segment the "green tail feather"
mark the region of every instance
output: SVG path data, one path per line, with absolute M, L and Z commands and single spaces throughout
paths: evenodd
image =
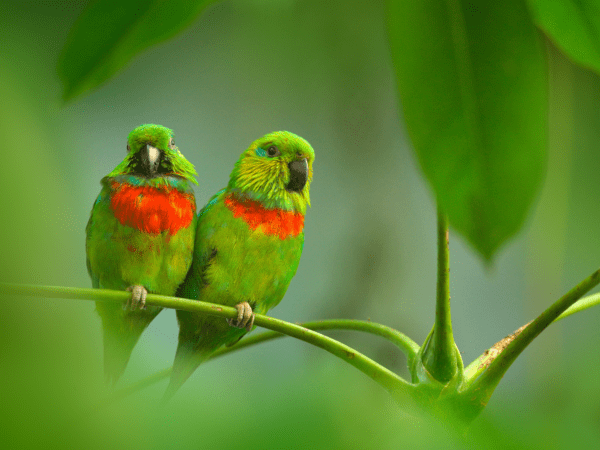
M 215 350 L 215 348 L 199 348 L 198 345 L 188 341 L 180 341 L 176 352 L 169 384 L 161 402 L 165 405 L 198 367 L 201 364 L 209 358 Z
M 142 333 L 163 308 L 149 307 L 143 311 L 125 311 L 120 304 L 108 304 L 105 302 L 98 302 L 97 309 L 102 319 L 103 327 L 104 355 L 104 365 L 105 379 L 107 384 L 114 386 L 123 374 L 127 365 L 133 350 Z M 121 313 L 112 312 L 107 314 L 107 308 L 120 310 Z
M 143 330 L 140 330 L 139 333 L 133 333 L 123 336 L 122 334 L 110 329 L 105 329 L 104 334 L 104 364 L 105 380 L 107 384 L 114 386 L 123 374 L 130 358 L 132 352 Z

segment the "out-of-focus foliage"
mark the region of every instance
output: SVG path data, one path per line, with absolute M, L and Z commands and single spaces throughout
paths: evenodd
M 595 71 L 600 74 L 600 3 L 596 0 L 527 0 L 536 23 L 560 48 L 576 62 Z
M 452 226 L 467 238 L 486 259 L 491 259 L 499 246 L 520 229 L 539 187 L 545 166 L 547 110 L 546 66 L 540 41 L 523 0 L 515 0 L 499 2 L 454 0 L 441 2 L 436 0 L 415 2 L 394 0 L 389 2 L 389 39 L 406 126 L 422 168 L 432 186 L 441 208 L 447 212 Z
M 145 51 L 104 87 L 63 108 L 56 65 L 69 31 L 86 5 L 72 0 L 34 2 L 0 1 L 0 131 L 3 160 L 0 233 L 1 281 L 91 287 L 85 268 L 84 230 L 101 179 L 124 157 L 127 132 L 143 122 L 161 123 L 176 130 L 178 146 L 199 170 L 198 204 L 225 185 L 232 165 L 254 136 L 284 128 L 306 137 L 318 152 L 302 262 L 285 298 L 272 315 L 292 322 L 335 317 L 370 319 L 395 327 L 422 343 L 431 326 L 435 293 L 435 206 L 401 126 L 387 40 L 384 3 L 376 1 L 230 1 L 212 5 L 200 19 L 170 41 Z M 600 364 L 595 350 L 600 339 L 600 310 L 592 309 L 551 326 L 511 368 L 463 443 L 461 438 L 408 417 L 379 386 L 354 369 L 305 344 L 287 338 L 210 362 L 195 374 L 165 411 L 156 407 L 166 385 L 158 384 L 117 405 L 100 409 L 104 397 L 100 324 L 91 302 L 2 298 L 0 302 L 0 448 L 213 448 L 508 449 L 599 447 Z M 505 245 L 488 273 L 458 235 L 451 231 L 451 283 L 455 339 L 466 363 L 527 321 L 598 266 L 600 142 L 600 79 L 576 66 L 550 46 L 549 173 L 522 234 Z M 174 313 L 164 312 L 141 339 L 122 382 L 123 387 L 171 364 L 178 336 Z M 338 332 L 334 335 L 406 377 L 405 361 L 395 348 L 375 337 Z
M 189 25 L 212 0 L 171 0 L 167 1 L 159 0 L 128 1 L 120 0 L 93 0 L 73 26 L 59 60 L 59 74 L 63 83 L 63 99 L 68 100 L 96 88 L 119 71 L 138 53 L 155 44 L 170 38 Z M 168 62 L 156 65 L 156 70 L 167 71 L 172 70 L 172 65 Z

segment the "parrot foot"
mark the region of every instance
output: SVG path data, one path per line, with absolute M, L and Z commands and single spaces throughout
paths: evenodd
M 128 306 L 131 310 L 135 310 L 138 305 L 140 309 L 145 309 L 146 297 L 148 292 L 143 286 L 139 285 L 135 285 L 127 288 L 126 291 L 132 292 L 131 298 L 124 304 L 123 308 L 127 310 Z
M 248 331 L 251 331 L 254 321 L 255 315 L 249 303 L 247 302 L 242 302 L 234 305 L 238 312 L 237 320 L 235 319 L 227 319 L 228 324 L 233 327 L 240 328 L 244 328 Z

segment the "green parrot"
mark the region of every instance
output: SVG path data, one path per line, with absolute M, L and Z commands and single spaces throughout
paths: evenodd
M 252 329 L 255 313 L 264 314 L 281 301 L 298 266 L 304 242 L 303 226 L 306 209 L 310 206 L 309 189 L 313 173 L 314 152 L 309 143 L 297 135 L 282 130 L 268 134 L 252 143 L 235 164 L 227 187 L 216 194 L 199 213 L 192 266 L 177 296 L 235 307 L 238 311 L 237 321 L 178 310 L 176 314 L 180 327 L 179 340 L 170 381 L 163 402 L 169 399 L 203 361 L 222 345 L 231 345 Z
M 175 145 L 172 130 L 159 125 L 147 124 L 134 129 L 129 135 L 127 143 L 127 156 L 113 171 L 101 180 L 102 189 L 94 204 L 86 229 L 87 268 L 94 288 L 126 290 L 133 294 L 126 304 L 96 301 L 96 309 L 102 320 L 104 345 L 104 366 L 107 382 L 114 385 L 123 373 L 135 345 L 143 331 L 163 308 L 145 305 L 147 292 L 172 296 L 183 281 L 192 263 L 196 222 L 196 205 L 191 183 L 197 184 L 193 165 L 184 157 Z

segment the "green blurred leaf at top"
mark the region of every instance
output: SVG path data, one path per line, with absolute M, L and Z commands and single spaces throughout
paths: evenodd
M 67 101 L 94 89 L 113 76 L 137 54 L 149 47 L 175 35 L 191 23 L 211 1 L 207 0 L 97 0 L 92 1 L 76 22 L 70 31 L 67 41 L 59 58 L 58 69 L 63 85 L 63 99 Z M 169 70 L 169 67 L 157 66 L 155 70 Z
M 600 74 L 600 2 L 596 0 L 528 0 L 533 17 L 538 26 L 568 55 L 576 62 L 585 67 L 593 69 Z
M 438 202 L 449 217 L 451 225 L 469 241 L 486 260 L 490 261 L 499 246 L 521 227 L 542 180 L 545 166 L 547 133 L 547 76 L 543 48 L 524 2 L 520 0 L 508 0 L 499 2 L 448 0 L 390 1 L 388 12 L 388 29 L 390 45 L 406 126 L 422 169 L 434 190 Z

